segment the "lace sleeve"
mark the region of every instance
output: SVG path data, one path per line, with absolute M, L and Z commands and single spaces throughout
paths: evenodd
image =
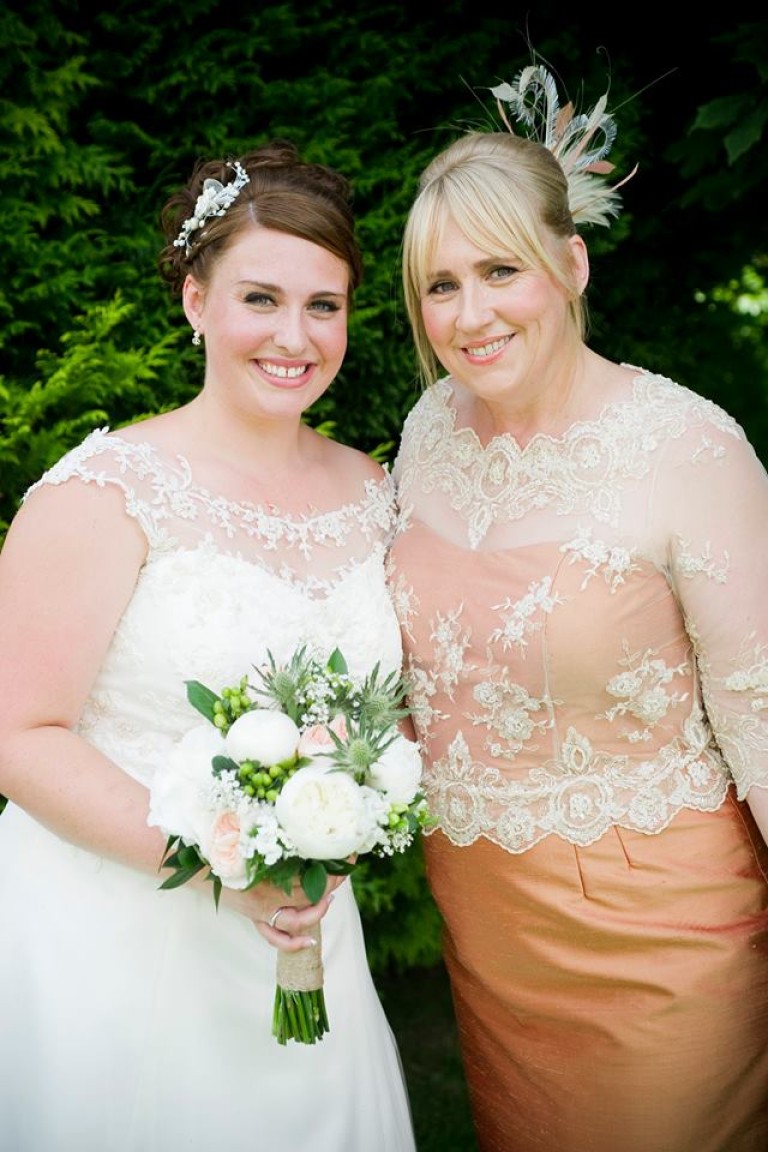
M 754 784 L 768 789 L 768 597 L 764 588 L 768 566 L 768 475 L 739 427 L 710 423 L 683 437 L 676 447 L 675 460 L 660 482 L 656 507 L 663 510 L 669 529 L 669 560 L 670 574 L 697 657 L 705 707 L 716 738 L 734 778 L 741 799 Z
M 174 490 L 181 492 L 190 483 L 189 470 L 181 460 L 175 472 L 167 463 L 161 468 L 154 452 L 147 444 L 134 444 L 108 436 L 108 427 L 91 432 L 83 442 L 68 452 L 26 491 L 24 500 L 40 486 L 62 484 L 73 478 L 102 487 L 117 486 L 123 494 L 126 513 L 137 521 L 152 548 L 159 548 L 172 542 L 164 522 L 168 516 L 167 502 L 161 494 Z

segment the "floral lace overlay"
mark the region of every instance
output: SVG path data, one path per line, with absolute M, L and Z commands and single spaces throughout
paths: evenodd
M 583 510 L 601 523 L 617 524 L 621 513 L 620 485 L 630 479 L 640 480 L 649 474 L 655 453 L 667 440 L 682 436 L 692 421 L 697 424 L 712 423 L 721 433 L 738 438 L 741 434 L 734 420 L 714 404 L 675 385 L 661 377 L 642 375 L 636 379 L 634 403 L 608 405 L 598 421 L 575 424 L 562 439 L 538 435 L 522 450 L 511 436 L 496 436 L 484 449 L 472 428 L 456 429 L 456 413 L 450 406 L 451 384 L 445 379 L 429 390 L 408 417 L 398 462 L 403 481 L 401 492 L 408 493 L 410 475 L 419 474 L 425 494 L 437 489 L 447 495 L 451 506 L 463 518 L 470 547 L 477 547 L 496 520 L 516 520 L 546 506 L 560 516 Z M 704 460 L 709 452 L 721 456 L 726 449 L 704 435 L 697 445 L 694 459 Z M 645 425 L 638 418 L 641 412 L 650 418 Z M 403 508 L 409 503 L 401 497 Z
M 367 481 L 363 499 L 328 512 L 297 517 L 284 515 L 262 506 L 232 502 L 197 485 L 188 462 L 181 455 L 172 460 L 162 457 L 150 443 L 133 444 L 99 429 L 59 461 L 29 491 L 43 484 L 61 484 L 73 477 L 98 486 L 117 485 L 124 494 L 126 512 L 138 521 L 152 548 L 160 550 L 211 544 L 220 551 L 230 550 L 234 541 L 238 553 L 308 590 L 326 595 L 336 580 L 345 575 L 358 559 L 364 559 L 371 548 L 385 547 L 394 529 L 395 517 L 393 486 L 387 473 L 380 481 Z
M 768 478 L 736 423 L 717 406 L 672 382 L 639 370 L 625 400 L 607 406 L 595 421 L 577 424 L 562 438 L 535 436 L 522 451 L 512 436 L 497 436 L 485 447 L 471 429 L 457 429 L 450 379 L 428 390 L 408 417 L 395 469 L 401 513 L 387 568 L 413 685 L 414 722 L 426 757 L 425 787 L 440 828 L 458 845 L 483 836 L 517 853 L 552 833 L 578 845 L 590 844 L 615 824 L 651 834 L 660 832 L 681 808 L 716 810 L 732 784 L 742 799 L 751 786 L 768 787 L 768 609 L 754 575 L 768 559 L 763 526 L 768 518 Z
M 118 624 L 107 657 L 83 710 L 78 730 L 138 780 L 146 783 L 175 740 L 199 718 L 186 700 L 185 679 L 196 679 L 216 690 L 235 682 L 270 649 L 277 659 L 288 658 L 301 639 L 327 653 L 340 646 L 353 672 L 363 675 L 379 660 L 383 671 L 398 668 L 402 659 L 399 628 L 387 589 L 383 563 L 396 521 L 391 477 L 368 483 L 358 502 L 308 517 L 281 516 L 276 510 L 232 503 L 198 486 L 185 459 L 166 459 L 147 443 L 133 444 L 99 429 L 53 467 L 37 484 L 83 483 L 121 494 L 125 512 L 141 526 L 149 548 L 130 603 Z

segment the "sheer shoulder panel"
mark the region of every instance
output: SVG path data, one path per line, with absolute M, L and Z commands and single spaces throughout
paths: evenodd
M 24 496 L 42 484 L 61 484 L 73 479 L 103 487 L 115 485 L 123 492 L 126 513 L 138 521 L 153 551 L 194 550 L 201 549 L 232 555 L 262 567 L 281 579 L 321 596 L 375 552 L 383 554 L 391 538 L 395 522 L 393 481 L 386 471 L 380 480 L 368 480 L 354 499 L 344 505 L 303 516 L 282 515 L 279 510 L 254 504 L 233 502 L 198 485 L 184 456 L 165 457 L 150 443 L 131 443 L 104 428 L 96 430 L 54 465 Z

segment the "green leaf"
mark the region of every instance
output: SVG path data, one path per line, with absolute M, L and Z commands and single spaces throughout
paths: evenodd
M 738 97 L 733 95 L 728 96 L 716 98 L 698 107 L 695 120 L 692 126 L 692 130 L 702 129 L 706 130 L 721 129 L 737 122 L 748 108 L 747 95 Z
M 336 674 L 346 674 L 348 670 L 348 666 L 338 646 L 331 654 L 327 662 L 327 666 L 330 671 Z
M 196 847 L 183 844 L 180 837 L 172 835 L 167 839 L 164 855 L 159 868 L 170 869 L 172 874 L 166 878 L 160 886 L 161 891 L 179 887 L 187 882 L 209 864 Z M 177 845 L 176 851 L 171 850 Z
M 324 860 L 323 865 L 327 873 L 333 875 L 349 875 L 357 866 L 355 862 L 351 862 L 347 860 Z
M 327 878 L 325 862 L 319 861 L 310 861 L 303 872 L 301 882 L 302 888 L 310 902 L 314 904 L 321 899 L 325 890 Z
M 195 866 L 202 866 L 205 862 L 199 851 L 194 846 L 188 845 L 184 845 L 177 851 L 176 857 L 181 867 L 187 868 Z
M 196 862 L 185 867 L 178 867 L 160 886 L 160 890 L 170 890 L 181 886 L 190 880 L 206 866 L 202 860 L 198 859 Z
M 283 858 L 270 866 L 259 864 L 257 859 L 253 858 L 246 863 L 249 888 L 263 881 L 267 881 L 282 889 L 288 894 L 292 892 L 295 880 L 299 874 L 302 864 L 301 860 L 296 857 Z
M 196 680 L 185 681 L 187 698 L 190 704 L 207 719 L 212 723 L 214 722 L 214 704 L 219 702 L 220 698 L 217 694 Z
M 744 118 L 732 131 L 727 134 L 724 141 L 730 165 L 734 163 L 742 155 L 758 145 L 762 141 L 768 116 L 768 103 L 764 109 L 756 109 L 749 116 Z
M 215 774 L 218 775 L 223 771 L 239 771 L 239 765 L 235 761 L 228 757 L 223 755 L 215 755 L 212 759 L 212 766 Z
M 169 860 L 172 849 L 177 845 L 181 843 L 180 838 L 176 835 L 172 834 L 168 836 L 161 861 L 158 870 L 161 870 L 168 860 Z

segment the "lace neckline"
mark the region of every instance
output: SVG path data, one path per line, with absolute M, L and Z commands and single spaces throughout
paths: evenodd
M 324 511 L 316 510 L 300 513 L 285 512 L 274 504 L 243 500 L 231 500 L 196 482 L 192 467 L 187 457 L 180 453 L 166 454 L 150 442 L 129 440 L 105 426 L 90 433 L 81 446 L 86 455 L 97 454 L 105 450 L 116 451 L 144 474 L 172 476 L 176 487 L 205 504 L 223 510 L 235 518 L 251 520 L 256 516 L 262 524 L 269 521 L 287 525 L 294 525 L 301 529 L 309 529 L 333 519 L 343 518 L 382 500 L 390 494 L 392 483 L 388 468 L 384 465 L 385 474 L 379 479 L 371 478 L 365 481 L 360 498 Z
M 714 403 L 660 375 L 626 365 L 635 372 L 628 395 L 608 402 L 593 420 L 574 421 L 563 435 L 536 434 L 522 449 L 512 434 L 498 434 L 485 445 L 472 427 L 456 428 L 457 410 L 449 404 L 454 390 L 450 376 L 434 383 L 408 415 L 395 469 L 402 515 L 431 492 L 444 492 L 450 508 L 463 520 L 470 548 L 477 548 L 494 523 L 512 523 L 547 509 L 550 515 L 590 515 L 598 522 L 618 525 L 626 483 L 637 483 L 648 474 L 654 453 L 685 434 L 687 428 L 713 426 L 738 437 L 736 422 Z
M 513 432 L 500 432 L 495 434 L 484 443 L 472 425 L 457 427 L 458 411 L 450 402 L 455 395 L 455 382 L 451 376 L 444 377 L 433 386 L 433 392 L 438 406 L 448 421 L 447 433 L 458 442 L 467 441 L 474 456 L 501 451 L 521 456 L 534 455 L 545 445 L 553 448 L 564 447 L 591 430 L 596 430 L 605 424 L 612 422 L 618 413 L 625 411 L 638 401 L 640 388 L 645 382 L 659 378 L 639 367 L 626 363 L 620 365 L 636 373 L 629 383 L 627 396 L 607 401 L 594 417 L 574 420 L 562 434 L 554 434 L 542 431 L 534 433 L 522 448 Z

